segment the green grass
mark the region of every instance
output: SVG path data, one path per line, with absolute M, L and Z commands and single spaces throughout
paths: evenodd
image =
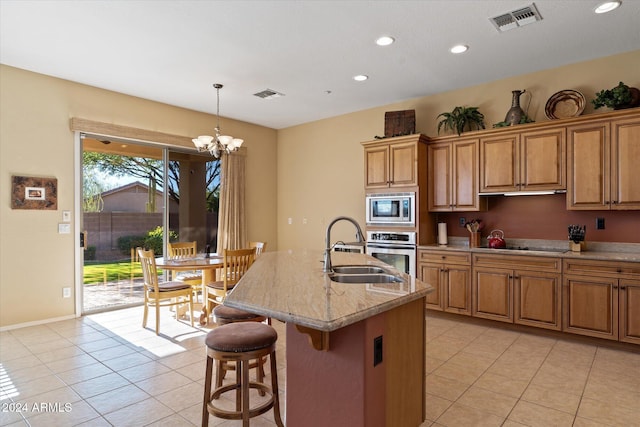
M 102 263 L 90 264 L 85 264 L 84 269 L 84 284 L 95 284 L 107 282 L 112 282 L 122 280 L 129 280 L 131 277 L 138 278 L 142 277 L 141 267 L 139 262 L 132 263 L 128 261 L 123 261 L 119 262 Z M 159 269 L 158 272 L 160 273 L 163 271 Z

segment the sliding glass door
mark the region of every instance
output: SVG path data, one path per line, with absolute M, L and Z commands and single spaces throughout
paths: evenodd
M 186 153 L 170 149 L 168 153 L 168 159 L 169 231 L 169 240 L 174 241 L 196 241 L 199 252 L 203 252 L 208 247 L 211 252 L 216 252 L 218 208 L 220 177 L 220 162 L 208 154 Z
M 152 144 L 105 137 L 82 135 L 82 212 L 80 226 L 85 234 L 82 267 L 82 313 L 86 313 L 143 304 L 142 275 L 135 251 L 138 246 L 153 249 L 157 256 L 163 256 L 167 241 L 197 241 L 199 250 L 203 251 L 208 244 L 214 252 L 217 226 L 217 194 L 219 183 L 219 162 L 208 155 L 204 156 L 188 150 L 180 151 Z

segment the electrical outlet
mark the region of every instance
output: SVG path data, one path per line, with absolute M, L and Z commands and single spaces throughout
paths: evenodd
M 459 217 L 459 226 L 461 227 L 465 227 L 466 222 L 466 218 L 464 217 Z
M 605 218 L 601 217 L 597 217 L 599 218 L 596 218 L 596 229 L 601 230 L 605 229 Z
M 69 287 L 63 287 L 63 298 L 70 298 L 71 296 L 71 288 Z
M 373 345 L 373 349 L 374 353 L 373 354 L 373 360 L 374 366 L 379 365 L 377 364 L 382 363 L 383 359 L 383 336 L 379 336 L 374 339 Z

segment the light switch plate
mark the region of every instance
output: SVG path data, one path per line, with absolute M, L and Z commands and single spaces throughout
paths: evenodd
M 58 233 L 61 234 L 70 234 L 71 230 L 70 225 L 69 223 L 59 223 L 58 226 Z
M 70 222 L 71 220 L 71 212 L 67 210 L 63 211 L 62 212 L 62 221 L 65 222 Z

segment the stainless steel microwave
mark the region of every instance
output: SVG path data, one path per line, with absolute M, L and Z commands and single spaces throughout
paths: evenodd
M 366 225 L 415 226 L 415 192 L 404 192 L 406 193 L 372 194 L 366 195 Z

